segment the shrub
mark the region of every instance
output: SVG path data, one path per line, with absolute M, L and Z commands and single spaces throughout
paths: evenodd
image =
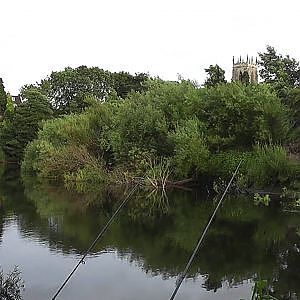
M 92 163 L 94 164 L 88 163 L 90 164 L 85 164 L 83 168 L 78 169 L 77 171 L 66 173 L 64 173 L 64 180 L 65 186 L 69 189 L 74 189 L 77 191 L 81 192 L 86 190 L 87 185 L 93 185 L 91 186 L 101 183 L 103 184 L 107 182 L 108 176 L 106 171 L 105 168 L 98 163 Z
M 58 180 L 56 179 L 63 179 L 66 174 L 76 172 L 81 169 L 88 165 L 95 166 L 99 165 L 97 159 L 88 152 L 85 146 L 69 146 L 56 149 L 50 157 L 48 158 L 44 167 L 40 172 L 40 176 L 46 178 Z
M 44 123 L 44 128 L 38 133 L 38 139 L 29 144 L 25 152 L 25 156 L 22 165 L 22 172 L 36 174 L 41 177 L 45 178 L 58 180 L 62 179 L 67 175 L 73 174 L 70 178 L 75 178 L 80 170 L 86 167 L 97 168 L 101 169 L 109 164 L 109 152 L 110 150 L 109 141 L 107 137 L 109 129 L 110 114 L 107 108 L 98 104 L 91 109 L 80 115 L 69 115 L 65 117 L 48 121 Z
M 217 154 L 211 156 L 209 163 L 209 169 L 208 174 L 213 177 L 218 177 L 224 180 L 229 180 L 234 172 L 240 161 L 242 161 L 238 174 L 239 178 L 245 174 L 247 167 L 247 161 L 251 156 L 251 152 L 246 152 L 231 150 L 232 151 L 221 152 Z
M 260 186 L 271 184 L 283 183 L 287 181 L 289 177 L 293 176 L 293 169 L 291 164 L 288 159 L 286 151 L 282 146 L 277 145 L 257 144 L 254 148 L 251 158 L 247 161 L 247 177 L 250 184 L 254 184 Z
M 46 97 L 37 91 L 35 90 L 28 90 L 25 95 L 27 100 L 15 108 L 15 112 L 7 114 L 5 119 L 0 128 L 0 142 L 3 150 L 7 158 L 14 160 L 20 161 L 23 157 L 24 150 L 28 143 L 36 138 L 42 120 L 49 119 L 52 115 L 52 111 L 49 103 Z
M 192 110 L 190 108 L 190 104 L 193 99 L 198 99 L 200 90 L 194 82 L 189 81 L 185 80 L 180 80 L 179 82 L 163 81 L 158 79 L 149 81 L 149 87 L 147 93 L 143 96 L 156 107 L 155 108 L 162 112 L 166 121 L 169 130 L 174 130 L 178 124 L 182 122 L 191 117 Z
M 168 134 L 168 130 L 166 121 L 162 112 L 155 107 L 143 94 L 136 94 L 130 96 L 127 100 L 122 102 L 117 112 L 113 131 L 111 137 L 111 143 L 114 154 L 118 162 L 120 163 L 129 161 L 128 156 L 131 150 L 136 149 L 136 148 L 143 152 L 152 152 L 159 156 L 169 153 Z
M 205 136 L 203 132 L 204 128 L 203 124 L 195 118 L 187 121 L 184 125 L 178 126 L 174 133 L 170 135 L 174 145 L 174 153 L 173 162 L 175 170 L 175 174 L 180 177 L 181 176 L 185 176 L 193 174 L 195 171 L 200 172 L 206 172 L 208 165 L 208 159 L 210 154 L 205 140 Z
M 283 143 L 288 140 L 293 124 L 289 115 L 288 109 L 280 102 L 278 98 L 277 101 L 274 101 L 276 98 L 271 97 L 266 97 L 261 105 L 261 108 L 263 113 L 259 120 L 259 128 L 257 132 L 256 140 L 262 142 L 269 143 L 267 142 L 278 143 Z
M 257 142 L 274 141 L 272 142 L 284 141 L 290 128 L 290 124 L 287 121 L 289 116 L 286 108 L 281 102 L 279 98 L 265 85 L 245 85 L 238 83 L 229 83 L 227 84 L 220 84 L 214 87 L 201 89 L 198 93 L 198 97 L 192 97 L 189 102 L 189 114 L 194 115 L 201 121 L 207 125 L 208 143 L 210 149 L 216 152 L 235 148 L 250 148 Z
M 285 142 L 290 130 L 289 113 L 278 97 L 265 85 L 243 85 L 239 83 L 220 84 L 209 88 L 200 88 L 190 81 L 172 82 L 164 82 L 158 79 L 147 82 L 146 93 L 129 93 L 126 99 L 119 99 L 116 94 L 101 104 L 91 96 L 87 99 L 89 108 L 79 114 L 73 114 L 44 122 L 43 127 L 38 134 L 37 140 L 28 145 L 22 167 L 26 171 L 42 177 L 65 180 L 67 182 L 97 181 L 102 182 L 106 176 L 120 174 L 120 169 L 125 173 L 124 180 L 136 176 L 145 177 L 146 172 L 155 176 L 163 170 L 163 165 L 150 166 L 146 161 L 170 162 L 170 170 L 176 178 L 198 175 L 214 180 L 220 177 L 223 181 L 229 179 L 241 158 L 245 160 L 240 170 L 238 178 L 240 182 L 259 185 L 285 182 L 288 176 L 295 176 L 298 169 L 288 161 L 285 150 L 280 146 L 273 146 Z M 258 143 L 271 145 L 265 146 L 257 145 L 250 155 L 253 145 Z
M 37 139 L 28 144 L 28 145 L 25 150 L 24 158 L 22 162 L 21 168 L 24 173 L 28 174 L 41 176 L 44 171 L 45 167 L 46 166 L 48 161 L 54 156 L 55 156 L 55 149 L 53 145 L 48 141 Z
M 43 125 L 43 129 L 38 134 L 39 139 L 51 142 L 53 146 L 58 147 L 69 145 L 78 145 L 85 144 L 87 147 L 91 142 L 92 138 L 90 130 L 90 121 L 87 114 L 85 112 L 84 114 L 76 115 L 73 114 L 47 121 Z
M 85 146 L 67 146 L 59 148 L 55 148 L 51 143 L 43 140 L 36 140 L 27 147 L 24 160 L 22 164 L 22 172 L 26 174 L 35 174 L 42 178 L 57 180 L 63 180 L 66 174 L 75 173 L 84 168 L 89 166 L 95 168 L 99 166 L 100 162 L 88 152 Z

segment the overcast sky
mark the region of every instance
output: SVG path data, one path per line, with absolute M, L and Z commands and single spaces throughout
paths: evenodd
M 16 94 L 22 85 L 38 81 L 55 70 L 60 70 L 67 66 L 76 67 L 80 65 L 95 66 L 113 71 L 145 72 L 172 80 L 176 79 L 178 74 L 201 83 L 205 80 L 204 68 L 216 63 L 226 70 L 227 79 L 231 78 L 232 55 L 256 55 L 258 51 L 264 51 L 267 44 L 272 45 L 282 53 L 291 55 L 300 61 L 299 17 L 300 13 L 300 0 L 254 0 L 250 1 L 232 0 L 102 0 L 0 0 L 0 75 L 3 79 L 7 91 Z

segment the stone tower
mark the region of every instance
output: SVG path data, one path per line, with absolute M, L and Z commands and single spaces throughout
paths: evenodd
M 239 57 L 236 62 L 234 56 L 233 59 L 233 64 L 232 81 L 237 81 L 253 83 L 257 83 L 258 81 L 257 60 L 256 58 L 255 62 L 252 56 L 250 59 L 247 55 L 246 61 L 240 57 Z

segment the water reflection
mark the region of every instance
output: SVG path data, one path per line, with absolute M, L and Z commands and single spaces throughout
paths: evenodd
M 3 200 L 0 195 L 0 245 L 1 245 L 3 233 L 4 227 L 4 213 Z
M 246 280 L 260 277 L 269 280 L 276 296 L 281 299 L 290 299 L 291 295 L 300 295 L 299 276 L 300 258 L 299 215 L 282 213 L 275 207 L 255 207 L 249 199 L 241 197 L 237 199 L 227 199 L 212 227 L 207 238 L 188 275 L 189 279 L 203 276 L 202 288 L 208 291 L 223 290 L 225 281 L 231 287 L 243 284 Z M 167 195 L 142 192 L 134 196 L 100 243 L 95 247 L 93 254 L 115 250 L 119 258 L 132 262 L 145 272 L 152 276 L 161 275 L 164 279 L 175 278 L 182 271 L 213 208 L 211 200 L 196 192 L 173 191 Z M 13 179 L 13 173 L 8 173 L 0 186 L 1 197 L 0 240 L 3 233 L 5 219 L 12 215 L 16 216 L 20 233 L 22 238 L 35 241 L 47 246 L 53 254 L 82 254 L 111 215 L 123 193 L 122 189 L 109 192 L 101 190 L 83 194 L 71 193 L 60 187 L 42 184 L 30 179 L 25 180 L 24 187 L 17 177 Z

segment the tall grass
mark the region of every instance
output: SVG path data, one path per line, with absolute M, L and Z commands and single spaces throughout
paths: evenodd
M 165 190 L 167 186 L 168 180 L 171 174 L 170 165 L 169 161 L 166 159 L 162 159 L 162 158 L 158 160 L 149 160 L 148 163 L 148 170 L 145 177 L 146 184 L 150 184 L 152 187 L 157 188 L 161 187 L 164 191 Z
M 262 145 L 258 143 L 254 148 L 251 157 L 247 162 L 247 176 L 249 183 L 259 186 L 264 186 L 272 184 L 279 184 L 287 182 L 294 174 L 292 163 L 288 160 L 288 156 L 286 150 L 282 146 L 278 145 L 266 144 Z

